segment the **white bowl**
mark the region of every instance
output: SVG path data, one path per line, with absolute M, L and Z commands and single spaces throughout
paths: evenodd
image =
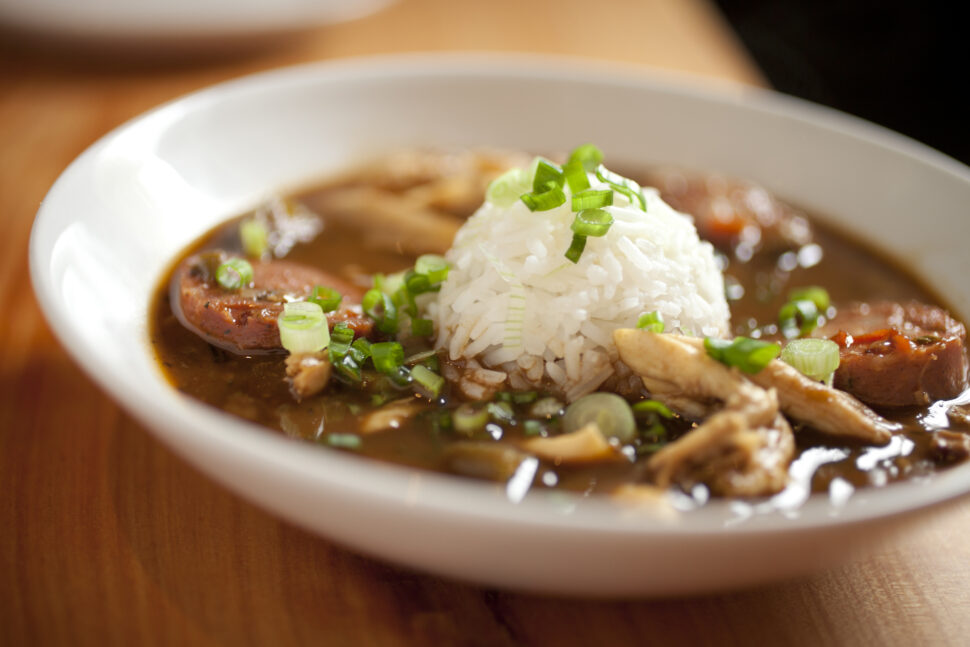
M 970 313 L 966 205 L 970 204 L 970 170 L 931 150 L 866 122 L 768 92 L 732 86 L 716 90 L 590 63 L 517 57 L 434 55 L 348 61 L 287 69 L 234 81 L 177 100 L 124 125 L 95 144 L 66 170 L 46 197 L 33 228 L 30 253 L 32 278 L 45 314 L 66 348 L 98 383 L 166 443 L 220 483 L 281 516 L 361 552 L 431 572 L 494 586 L 582 595 L 677 594 L 729 588 L 799 574 L 840 560 L 914 518 L 913 512 L 970 491 L 970 466 L 961 466 L 920 480 L 857 492 L 842 506 L 814 497 L 795 511 L 763 513 L 747 504 L 717 502 L 673 518 L 573 495 L 534 493 L 516 505 L 498 487 L 374 462 L 286 439 L 198 403 L 170 388 L 157 367 L 146 332 L 148 302 L 168 263 L 193 239 L 220 221 L 252 207 L 271 192 L 300 185 L 381 151 L 414 146 L 466 147 L 483 145 L 531 150 L 564 150 L 584 141 L 596 142 L 613 161 L 666 162 L 754 179 L 796 203 L 838 219 L 838 225 L 897 258 L 938 289 L 965 320 Z

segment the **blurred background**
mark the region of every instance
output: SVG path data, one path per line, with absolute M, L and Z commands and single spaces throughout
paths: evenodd
M 970 129 L 966 125 L 966 107 L 962 89 L 968 61 L 962 22 L 955 13 L 961 3 L 919 2 L 896 0 L 716 0 L 716 3 L 770 83 L 777 90 L 839 109 L 911 136 L 966 163 L 970 163 Z

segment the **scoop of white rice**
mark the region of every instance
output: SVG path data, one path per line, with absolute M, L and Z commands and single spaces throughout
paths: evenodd
M 723 277 L 716 264 L 712 246 L 700 240 L 691 219 L 668 206 L 653 189 L 645 188 L 646 212 L 630 204 L 622 194 L 614 193 L 614 206 L 606 207 L 615 220 L 605 236 L 588 238 L 584 253 L 575 265 L 563 256 L 572 241 L 570 200 L 553 210 L 532 212 L 519 200 L 507 208 L 486 201 L 459 231 L 447 256 L 452 268 L 429 312 L 439 332 L 437 343 L 454 360 L 473 359 L 490 368 L 506 371 L 514 388 L 560 387 L 570 401 L 596 389 L 614 373 L 618 359 L 611 335 L 616 328 L 635 326 L 642 312 L 660 311 L 668 330 L 703 336 L 725 336 L 729 328 L 729 311 L 724 295 Z M 611 188 L 589 175 L 593 189 Z

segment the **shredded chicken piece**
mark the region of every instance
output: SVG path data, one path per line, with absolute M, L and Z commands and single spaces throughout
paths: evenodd
M 332 368 L 327 351 L 322 351 L 317 353 L 306 353 L 290 354 L 285 361 L 286 379 L 290 386 L 291 392 L 297 401 L 313 396 L 323 391 L 329 382 Z
M 695 414 L 707 407 L 709 398 L 724 400 L 734 384 L 742 382 L 777 390 L 781 410 L 792 418 L 830 435 L 856 439 L 875 445 L 885 445 L 899 425 L 886 420 L 849 395 L 810 379 L 780 360 L 773 360 L 762 372 L 748 376 L 709 357 L 704 348 L 702 339 L 672 334 L 659 335 L 640 330 L 618 330 L 615 334 L 615 341 L 622 360 L 644 378 L 644 384 L 653 393 L 671 401 L 668 405 L 685 414 Z
M 893 432 L 899 429 L 900 425 L 884 419 L 849 394 L 808 378 L 796 369 L 784 362 L 776 359 L 771 361 L 762 371 L 752 375 L 745 375 L 742 379 L 746 379 L 763 388 L 776 388 L 781 410 L 793 419 L 801 421 L 819 431 L 833 436 L 853 438 L 874 445 L 883 445 L 888 443 Z M 691 346 L 697 352 L 707 357 L 701 338 L 679 337 L 678 342 Z M 715 360 L 708 358 L 709 362 L 721 364 Z M 740 378 L 741 373 L 734 371 Z
M 736 404 L 714 414 L 704 423 L 689 433 L 662 449 L 649 460 L 648 468 L 656 485 L 663 487 L 677 484 L 686 489 L 697 483 L 705 483 L 714 495 L 737 496 L 758 496 L 776 493 L 784 488 L 788 481 L 788 467 L 794 455 L 795 446 L 793 433 L 785 418 L 778 412 L 774 392 L 772 392 L 770 405 L 738 409 Z
M 364 416 L 359 422 L 359 432 L 363 434 L 369 434 L 392 429 L 397 429 L 411 417 L 418 413 L 421 409 L 420 403 L 413 398 L 403 398 L 388 403 L 376 410 Z
M 618 452 L 609 442 L 595 423 L 590 423 L 582 428 L 567 434 L 545 438 L 534 438 L 521 443 L 524 449 L 541 458 L 560 464 L 579 464 L 609 460 L 618 458 Z

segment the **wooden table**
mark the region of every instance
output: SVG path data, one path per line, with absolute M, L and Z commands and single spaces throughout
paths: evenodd
M 319 29 L 274 49 L 214 61 L 133 63 L 126 56 L 90 60 L 63 51 L 53 54 L 12 44 L 10 34 L 0 33 L 0 313 L 0 645 L 246 645 L 250 644 L 445 645 L 811 644 L 966 644 L 970 638 L 970 500 L 951 505 L 917 531 L 849 565 L 800 580 L 732 594 L 666 601 L 601 601 L 567 600 L 487 590 L 414 573 L 361 557 L 282 522 L 224 491 L 158 444 L 83 375 L 52 336 L 41 317 L 27 278 L 27 241 L 33 216 L 47 189 L 70 160 L 109 129 L 163 101 L 221 80 L 290 63 L 370 53 L 427 50 L 514 50 L 581 55 L 755 84 L 765 83 L 717 12 L 703 0 L 616 0 L 594 11 L 571 0 L 460 2 L 453 0 L 404 0 L 382 13 L 346 24 Z

